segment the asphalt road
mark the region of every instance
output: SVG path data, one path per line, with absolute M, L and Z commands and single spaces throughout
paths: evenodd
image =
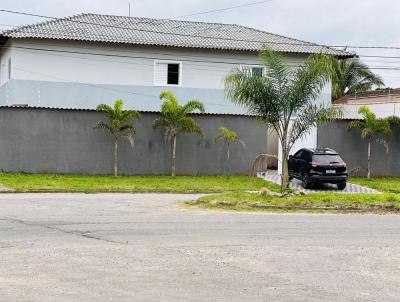
M 400 301 L 400 216 L 358 215 L 330 215 L 233 213 L 187 209 L 179 205 L 182 200 L 193 199 L 196 195 L 122 194 L 0 194 L 0 301 L 58 301 L 97 301 L 280 301 Z

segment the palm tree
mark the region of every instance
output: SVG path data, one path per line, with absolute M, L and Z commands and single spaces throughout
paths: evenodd
M 127 138 L 133 147 L 133 136 L 136 132 L 136 128 L 132 125 L 127 122 L 131 119 L 136 119 L 140 117 L 140 115 L 137 111 L 133 110 L 123 110 L 123 101 L 119 99 L 115 101 L 114 108 L 106 104 L 101 104 L 96 107 L 96 110 L 105 113 L 109 120 L 109 123 L 98 121 L 94 127 L 98 129 L 103 129 L 109 133 L 112 137 L 114 141 L 114 176 L 118 176 L 118 140 L 121 138 Z
M 348 129 L 357 129 L 361 130 L 361 138 L 367 140 L 368 146 L 368 159 L 367 174 L 367 178 L 370 179 L 371 173 L 371 142 L 378 134 L 384 135 L 390 138 L 392 136 L 392 132 L 390 127 L 390 123 L 389 119 L 377 118 L 375 114 L 366 106 L 361 106 L 357 112 L 363 116 L 363 121 L 354 121 L 350 122 Z M 386 152 L 388 152 L 388 144 L 386 140 L 380 138 L 375 140 L 386 148 Z
M 285 57 L 265 47 L 260 54 L 262 61 L 266 68 L 265 76 L 252 75 L 235 68 L 225 80 L 225 89 L 228 97 L 234 102 L 247 108 L 249 113 L 256 115 L 264 122 L 267 128 L 273 128 L 277 133 L 282 149 L 282 191 L 287 190 L 289 182 L 288 175 L 288 155 L 296 141 L 308 134 L 315 126 L 321 123 L 340 116 L 341 111 L 335 108 L 316 105 L 315 102 L 329 78 L 330 57 L 322 54 L 309 56 L 299 67 L 291 66 Z
M 332 101 L 336 100 L 346 95 L 353 95 L 357 93 L 371 90 L 375 86 L 383 86 L 384 84 L 381 77 L 370 70 L 367 65 L 363 64 L 358 58 L 354 58 L 341 60 L 332 57 L 331 73 L 332 87 Z
M 239 138 L 236 132 L 228 129 L 229 128 L 224 127 L 220 127 L 219 130 L 220 134 L 214 139 L 217 141 L 223 141 L 227 146 L 227 174 L 228 178 L 229 178 L 231 174 L 230 169 L 230 147 L 232 143 L 239 143 L 245 148 L 247 147 L 246 146 L 244 142 L 240 139 Z
M 203 135 L 202 129 L 200 127 L 192 118 L 187 116 L 189 114 L 197 110 L 204 114 L 205 110 L 203 103 L 198 100 L 191 100 L 183 105 L 179 105 L 175 95 L 171 92 L 166 90 L 160 93 L 160 98 L 163 102 L 160 112 L 160 117 L 155 120 L 153 124 L 153 129 L 161 128 L 165 128 L 165 139 L 168 143 L 172 141 L 171 174 L 174 178 L 176 174 L 176 146 L 177 136 L 181 133 L 195 133 L 201 136 Z

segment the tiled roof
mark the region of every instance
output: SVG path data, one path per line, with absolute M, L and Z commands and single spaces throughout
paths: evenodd
M 26 26 L 2 32 L 1 36 L 8 38 L 35 38 L 100 42 L 146 45 L 154 45 L 176 47 L 232 50 L 245 51 L 259 51 L 264 44 L 276 51 L 290 53 L 302 53 L 309 54 L 322 52 L 340 57 L 353 57 L 352 53 L 299 40 L 239 25 L 171 20 L 92 14 L 81 14 Z

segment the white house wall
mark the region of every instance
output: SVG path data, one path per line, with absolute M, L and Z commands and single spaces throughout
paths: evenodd
M 12 55 L 12 51 L 10 47 L 11 46 L 11 42 L 9 42 L 5 44 L 5 47 L 0 49 L 0 86 L 4 84 L 8 81 L 8 61 L 9 59 Z
M 117 98 L 124 98 L 126 106 L 144 110 L 157 110 L 160 106 L 158 95 L 162 90 L 167 89 L 176 93 L 180 101 L 197 98 L 205 102 L 207 112 L 224 113 L 242 113 L 246 111 L 225 99 L 223 78 L 234 68 L 243 65 L 256 65 L 261 63 L 257 53 L 232 52 L 228 51 L 183 49 L 173 48 L 74 42 L 47 40 L 34 40 L 14 39 L 12 45 L 12 80 L 0 88 L 4 92 L 0 96 L 1 103 L 16 104 L 24 103 L 39 106 L 93 108 L 100 103 L 111 103 Z M 182 87 L 166 86 L 155 86 L 154 81 L 154 60 L 169 60 L 182 62 Z M 304 57 L 293 55 L 289 57 L 289 62 L 295 64 L 301 63 Z M 326 90 L 320 101 L 330 100 L 330 92 Z M 4 86 L 6 86 L 8 92 L 6 96 Z M 49 51 L 38 50 L 44 49 Z
M 355 118 L 360 118 L 358 111 L 361 106 L 365 106 L 370 107 L 371 111 L 375 113 L 377 117 L 382 118 L 388 117 L 391 116 L 396 116 L 400 117 L 400 103 L 396 102 L 392 102 L 394 103 L 371 104 L 356 104 L 336 105 L 341 108 L 342 108 L 344 118 L 352 119 Z

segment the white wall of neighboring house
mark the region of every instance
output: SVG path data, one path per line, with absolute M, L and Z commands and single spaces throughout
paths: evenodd
M 11 62 L 11 67 L 13 66 L 12 51 L 11 47 L 11 43 L 10 41 L 5 44 L 5 47 L 1 48 L 0 51 L 0 86 L 6 83 L 9 79 L 10 72 L 9 68 L 10 58 L 12 59 Z M 11 76 L 13 76 L 13 74 L 11 71 Z
M 344 118 L 348 118 L 350 119 L 355 118 L 359 118 L 360 116 L 358 113 L 359 108 L 362 106 L 366 106 L 370 108 L 373 113 L 379 118 L 383 118 L 391 116 L 396 116 L 400 117 L 400 102 L 387 102 L 389 103 L 371 104 L 372 103 L 366 104 L 352 104 L 334 105 L 342 109 Z

